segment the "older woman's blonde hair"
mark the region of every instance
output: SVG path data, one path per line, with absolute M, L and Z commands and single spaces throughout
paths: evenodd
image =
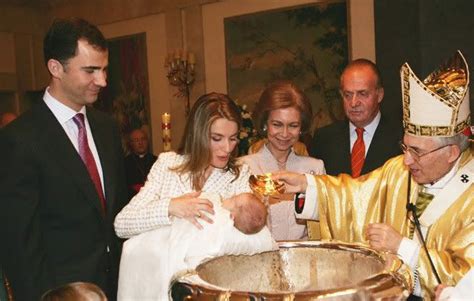
M 291 81 L 285 80 L 274 82 L 268 85 L 261 95 L 259 100 L 256 105 L 253 112 L 253 116 L 255 127 L 261 137 L 265 137 L 266 135 L 265 128 L 270 112 L 274 110 L 293 107 L 300 112 L 301 120 L 301 130 L 303 134 L 310 129 L 310 125 L 312 116 L 312 109 L 311 104 L 304 92 Z
M 184 163 L 172 169 L 180 173 L 190 173 L 193 187 L 196 190 L 200 190 L 203 184 L 201 180 L 207 167 L 209 166 L 211 158 L 210 147 L 210 131 L 212 123 L 219 118 L 224 118 L 228 120 L 236 122 L 239 132 L 241 127 L 242 122 L 239 108 L 231 98 L 227 95 L 213 92 L 202 96 L 195 102 L 188 117 L 183 137 L 177 153 L 187 157 Z M 236 164 L 237 148 L 235 148 L 225 169 L 235 174 L 235 180 L 239 175 L 239 169 Z

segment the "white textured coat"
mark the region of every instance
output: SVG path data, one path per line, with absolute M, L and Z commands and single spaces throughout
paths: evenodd
M 171 198 L 178 197 L 182 195 L 193 191 L 190 175 L 189 173 L 181 175 L 169 169 L 181 165 L 185 160 L 185 156 L 177 154 L 173 152 L 167 152 L 161 154 L 151 169 L 144 186 L 121 211 L 116 217 L 114 225 L 117 235 L 122 238 L 128 238 L 141 233 L 152 230 L 165 225 L 170 225 L 171 221 L 168 215 L 168 209 Z M 218 193 L 224 199 L 243 192 L 250 192 L 248 181 L 250 175 L 248 165 L 241 166 L 240 175 L 236 180 L 234 174 L 229 171 L 218 169 L 214 169 L 204 185 L 201 191 Z

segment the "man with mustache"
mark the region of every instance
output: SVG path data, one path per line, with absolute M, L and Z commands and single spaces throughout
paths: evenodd
M 379 108 L 384 96 L 384 90 L 380 73 L 375 64 L 368 59 L 356 59 L 347 65 L 340 78 L 340 92 L 345 113 L 347 119 L 339 121 L 317 130 L 311 145 L 310 155 L 323 160 L 327 174 L 336 175 L 343 173 L 350 174 L 354 177 L 367 173 L 384 164 L 386 160 L 401 153 L 398 144 L 402 134 L 402 130 L 382 115 Z

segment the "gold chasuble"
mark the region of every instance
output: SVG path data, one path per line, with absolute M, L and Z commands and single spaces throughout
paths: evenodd
M 388 160 L 385 165 L 368 174 L 355 179 L 344 173 L 336 177 L 326 175 L 315 176 L 321 234 L 321 239 L 332 239 L 347 242 L 354 242 L 368 244 L 364 234 L 366 227 L 369 223 L 387 223 L 405 237 L 409 237 L 410 227 L 411 222 L 408 216 L 406 207 L 407 203 L 408 170 L 403 163 L 403 155 Z M 473 171 L 469 175 L 471 183 L 435 221 L 429 228 L 425 238 L 428 250 L 444 285 L 453 285 L 474 266 L 474 187 L 472 183 Z M 437 282 L 422 246 L 419 253 L 418 270 L 424 297 L 426 299 L 432 299 Z M 473 153 L 469 148 L 460 157 L 459 169 L 473 159 Z M 412 180 L 410 201 L 415 202 L 418 192 L 417 183 Z M 457 175 L 451 181 L 463 180 Z

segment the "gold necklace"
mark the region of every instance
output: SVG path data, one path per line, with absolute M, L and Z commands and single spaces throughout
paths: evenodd
M 288 162 L 288 156 L 283 162 L 275 158 L 275 159 L 277 162 L 277 164 L 278 168 L 284 170 L 286 166 L 287 160 Z
M 284 170 L 289 157 L 289 153 L 288 153 L 283 161 L 278 160 L 275 156 L 271 150 L 271 149 L 267 144 L 267 147 L 272 156 L 275 160 L 277 163 L 278 168 Z

